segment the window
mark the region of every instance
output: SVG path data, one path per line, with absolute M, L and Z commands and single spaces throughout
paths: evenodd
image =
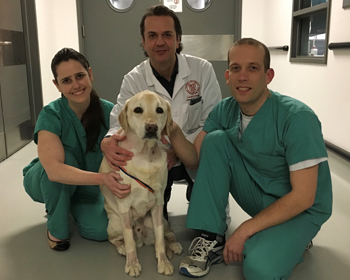
M 311 63 L 326 64 L 327 62 L 328 39 L 330 7 L 330 0 L 294 0 L 293 3 L 291 43 L 290 62 L 296 62 Z
M 126 12 L 130 10 L 133 6 L 134 4 L 134 0 L 107 0 L 107 2 L 112 9 L 118 12 Z
M 199 12 L 206 10 L 210 5 L 212 1 L 213 0 L 187 0 L 187 4 L 190 9 L 194 11 Z

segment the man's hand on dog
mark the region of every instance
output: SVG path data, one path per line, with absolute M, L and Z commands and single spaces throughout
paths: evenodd
M 119 171 L 118 165 L 119 166 L 126 166 L 126 161 L 130 160 L 133 156 L 133 153 L 118 146 L 118 141 L 123 141 L 126 137 L 127 136 L 118 134 L 114 134 L 110 137 L 102 139 L 101 145 L 101 149 L 110 167 L 115 170 Z
M 176 163 L 177 163 L 178 159 L 175 154 L 174 150 L 171 148 L 165 150 L 167 154 L 167 167 L 169 171 Z
M 169 171 L 176 163 L 177 163 L 178 159 L 175 154 L 175 151 L 171 148 L 165 150 L 167 154 L 167 167 Z M 162 132 L 161 138 L 161 142 L 165 145 L 171 146 L 170 145 L 170 144 L 166 138 L 164 137 L 165 135 L 170 136 L 166 134 L 166 130 L 164 129 Z M 177 126 L 177 125 L 174 121 L 173 123 L 172 130 Z
M 163 136 L 167 135 L 171 144 L 172 148 L 177 159 L 178 159 L 184 164 L 186 168 L 191 169 L 198 169 L 199 159 L 196 148 L 193 143 L 186 139 L 186 138 L 180 127 L 173 120 L 169 135 L 168 135 L 166 130 L 162 130 L 162 136 L 161 140 L 163 144 L 167 144 L 168 140 Z M 168 154 L 168 168 L 169 166 L 169 152 Z

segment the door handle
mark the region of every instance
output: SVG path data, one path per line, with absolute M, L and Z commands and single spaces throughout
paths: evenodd
M 10 41 L 0 41 L 0 47 L 3 46 L 11 45 L 13 43 Z

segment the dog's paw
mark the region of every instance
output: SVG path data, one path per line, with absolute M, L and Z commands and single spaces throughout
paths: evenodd
M 174 254 L 179 255 L 181 254 L 183 250 L 182 245 L 178 242 L 172 242 L 174 243 L 170 243 L 169 246 L 171 250 Z
M 138 277 L 140 275 L 141 271 L 141 267 L 140 263 L 136 262 L 138 263 L 129 264 L 131 265 L 126 264 L 125 267 L 125 271 L 129 276 Z
M 164 261 L 166 262 L 158 262 L 158 273 L 169 276 L 173 274 L 174 272 L 174 268 L 172 264 L 168 261 Z
M 120 245 L 116 247 L 119 254 L 123 256 L 127 255 L 126 254 L 126 252 L 125 245 L 123 244 L 121 245 Z

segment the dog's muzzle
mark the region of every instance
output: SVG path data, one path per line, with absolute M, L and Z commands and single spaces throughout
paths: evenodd
M 145 139 L 158 139 L 157 135 L 158 127 L 156 124 L 152 124 L 148 123 L 145 126 L 145 128 L 146 132 L 143 138 L 143 139 L 147 138 Z

